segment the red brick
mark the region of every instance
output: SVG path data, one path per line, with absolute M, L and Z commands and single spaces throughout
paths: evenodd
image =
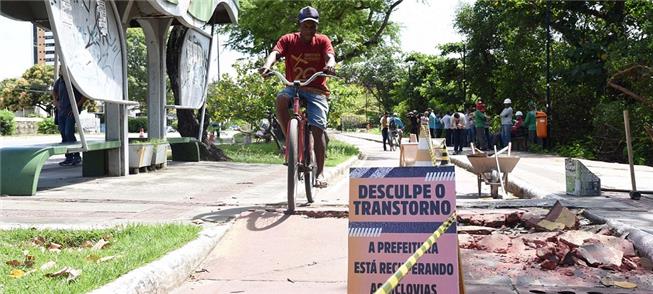
M 477 242 L 479 249 L 485 250 L 490 252 L 505 253 L 507 252 L 510 242 L 511 242 L 510 237 L 502 234 L 492 234 L 494 235 L 489 235 L 481 237 Z
M 475 239 L 474 236 L 467 234 L 460 234 L 459 232 L 458 237 L 459 247 L 464 248 L 472 248 L 475 243 Z
M 458 226 L 458 229 L 457 227 L 459 233 L 463 233 L 477 235 L 488 235 L 492 233 L 498 229 L 490 227 L 482 226 Z

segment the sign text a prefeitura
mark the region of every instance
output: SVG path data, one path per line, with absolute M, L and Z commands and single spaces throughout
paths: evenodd
M 383 284 L 449 217 L 455 210 L 455 175 L 453 165 L 443 167 L 421 167 L 351 168 L 350 179 L 348 259 L 348 293 L 375 293 Z M 408 272 L 394 289 L 392 293 L 398 294 L 419 293 L 425 294 L 444 293 L 458 293 L 459 285 L 458 256 L 456 226 L 454 222 L 437 240 Z

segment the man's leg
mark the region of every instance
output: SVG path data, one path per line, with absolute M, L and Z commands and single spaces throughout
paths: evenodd
M 282 133 L 283 131 L 284 136 L 287 136 L 287 130 L 289 119 L 289 105 L 290 97 L 282 91 L 277 97 L 276 103 L 277 119 L 281 127 Z
M 386 141 L 387 143 L 389 138 L 388 134 L 388 130 L 387 128 L 383 128 L 382 130 L 382 134 L 383 150 L 386 151 Z
M 322 174 L 324 168 L 325 156 L 326 152 L 325 148 L 326 144 L 324 138 L 324 131 L 318 127 L 311 127 L 314 140 L 314 149 L 316 157 L 317 171 L 316 177 Z
M 308 119 L 313 134 L 314 142 L 314 149 L 316 157 L 317 171 L 316 177 L 317 177 L 316 185 L 322 188 L 326 188 L 327 184 L 323 176 L 323 172 L 326 152 L 325 131 L 327 127 L 327 116 L 329 108 L 326 96 L 308 92 L 300 91 L 300 96 L 302 99 L 306 99 L 307 103 Z

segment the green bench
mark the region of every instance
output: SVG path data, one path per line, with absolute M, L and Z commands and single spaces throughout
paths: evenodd
M 36 192 L 38 181 L 42 167 L 49 157 L 56 155 L 60 155 L 72 152 L 76 149 L 80 148 L 80 143 L 72 144 L 38 145 L 10 147 L 0 148 L 0 195 L 33 196 Z M 84 152 L 83 158 L 82 175 L 85 177 L 96 177 L 106 175 L 107 167 L 107 150 L 119 148 L 121 145 L 119 141 L 89 141 L 87 145 L 89 150 Z
M 196 138 L 190 137 L 178 137 L 174 138 L 166 138 L 171 147 L 172 153 L 172 160 L 174 161 L 195 162 L 199 162 L 200 160 L 199 142 Z

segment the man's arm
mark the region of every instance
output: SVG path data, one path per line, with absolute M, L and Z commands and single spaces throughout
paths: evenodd
M 272 65 L 276 62 L 278 58 L 279 52 L 275 51 L 272 51 L 268 56 L 264 64 L 260 69 L 259 67 L 259 72 L 261 75 L 265 75 L 270 69 Z
M 326 64 L 323 70 L 326 74 L 333 75 L 335 75 L 335 67 L 336 63 L 334 54 L 329 53 L 327 56 Z

